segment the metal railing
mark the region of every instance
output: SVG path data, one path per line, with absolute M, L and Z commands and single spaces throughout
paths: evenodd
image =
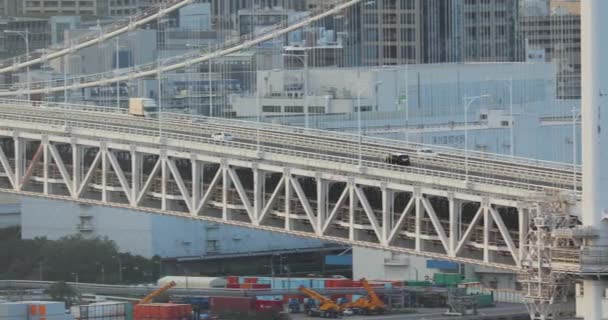
M 263 141 L 275 141 L 274 145 L 279 144 L 287 148 L 304 147 L 315 150 L 329 150 L 335 153 L 340 152 L 345 154 L 352 158 L 358 158 L 358 150 L 359 137 L 346 134 L 337 134 L 320 130 L 306 130 L 299 128 L 272 125 L 264 127 L 258 124 L 247 122 L 241 122 L 227 119 L 191 117 L 178 114 L 163 113 L 163 128 L 180 132 L 208 135 L 217 131 L 228 131 L 246 140 L 251 140 L 257 134 Z M 553 167 L 542 168 L 532 167 L 525 167 L 508 161 L 495 163 L 476 158 L 469 158 L 469 168 L 473 175 L 482 175 L 526 183 L 548 186 L 553 186 L 559 189 L 571 191 L 572 172 L 557 170 Z M 449 154 L 440 154 L 433 158 L 417 157 L 415 149 L 407 149 L 402 146 L 396 147 L 390 145 L 402 145 L 399 141 L 383 140 L 378 142 L 374 139 L 368 142 L 362 137 L 364 144 L 361 149 L 365 157 L 372 158 L 382 161 L 386 154 L 396 152 L 408 153 L 424 167 L 431 165 L 440 167 L 444 170 L 462 174 L 464 164 L 459 155 Z M 111 123 L 153 129 L 158 129 L 158 121 L 147 118 L 124 117 L 126 110 L 114 108 L 43 103 L 46 108 L 59 108 L 56 117 L 60 118 L 64 112 L 70 112 L 70 120 L 78 120 L 100 122 L 99 116 L 88 112 L 103 112 L 107 117 L 116 116 L 106 120 Z M 35 108 L 27 108 L 28 104 L 21 101 L 0 100 L 0 107 L 5 106 L 6 113 L 14 105 L 23 107 L 19 109 L 19 114 L 39 115 L 39 111 Z M 392 143 L 383 143 L 387 141 Z
M 394 180 L 398 183 L 403 179 L 412 179 L 412 174 L 428 177 L 433 177 L 458 181 L 464 181 L 467 177 L 463 174 L 422 168 L 398 166 L 379 161 L 359 160 L 355 158 L 350 158 L 325 154 L 318 152 L 302 151 L 285 148 L 265 146 L 257 146 L 256 144 L 231 141 L 219 141 L 204 137 L 171 132 L 163 132 L 162 138 L 183 142 L 188 142 L 222 146 L 243 150 L 260 151 L 274 154 L 293 157 L 293 160 L 285 158 L 280 161 L 292 162 L 297 159 L 322 160 L 334 163 L 345 164 L 356 167 L 360 164 L 371 169 L 382 169 L 387 170 L 387 174 L 382 179 L 386 181 Z M 106 141 L 120 142 L 130 144 L 137 141 L 137 136 L 145 138 L 160 136 L 158 130 L 145 129 L 107 124 L 45 118 L 31 116 L 8 114 L 0 114 L 0 119 L 8 120 L 1 127 L 15 128 L 15 121 L 22 121 L 25 125 L 42 124 L 61 127 L 67 124 L 70 129 L 81 129 L 121 133 L 126 139 L 114 139 L 106 138 Z M 512 188 L 537 192 L 545 192 L 549 190 L 563 190 L 558 188 L 478 176 L 468 176 L 469 182 Z M 182 149 L 187 152 L 197 152 L 195 145 L 191 144 L 189 148 L 173 147 L 175 149 Z M 404 173 L 399 179 L 395 179 L 394 172 Z M 319 162 L 309 162 L 309 165 L 319 165 Z M 70 135 L 74 135 L 73 131 Z
M 90 75 L 32 83 L 28 84 L 30 89 L 26 91 L 22 88 L 12 86 L 0 88 L 0 96 L 11 96 L 18 95 L 24 92 L 37 93 L 46 93 L 105 85 L 119 81 L 126 81 L 156 74 L 158 70 L 165 72 L 179 69 L 246 49 L 298 29 L 331 14 L 333 9 L 338 7 L 345 8 L 356 4 L 364 0 L 332 0 L 325 2 L 317 8 L 296 19 L 288 19 L 274 25 L 243 36 L 227 40 L 223 43 L 205 48 L 195 53 L 190 53 L 142 65 Z M 10 71 L 13 67 L 0 69 L 0 73 L 4 70 Z M 20 83 L 25 88 L 29 87 L 24 83 Z

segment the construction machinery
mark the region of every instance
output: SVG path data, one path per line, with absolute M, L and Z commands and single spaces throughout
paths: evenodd
M 349 303 L 343 304 L 340 306 L 344 309 L 351 309 L 356 314 L 364 314 L 368 315 L 376 313 L 377 314 L 383 314 L 386 310 L 386 306 L 382 300 L 380 299 L 367 280 L 363 278 L 360 281 L 367 294 L 367 296 L 358 299 Z
M 155 298 L 173 287 L 176 286 L 176 282 L 172 281 L 171 282 L 166 284 L 159 288 L 155 290 L 139 301 L 139 304 L 147 304 L 152 302 L 154 298 Z
M 316 316 L 326 318 L 338 318 L 342 311 L 342 308 L 332 300 L 322 295 L 311 289 L 307 288 L 303 286 L 300 286 L 299 291 L 309 297 L 309 298 L 318 302 L 318 306 L 310 306 L 305 303 L 306 314 L 309 316 Z

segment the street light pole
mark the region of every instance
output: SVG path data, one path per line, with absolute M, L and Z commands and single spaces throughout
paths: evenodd
M 119 271 L 119 282 L 122 283 L 123 281 L 123 277 L 122 270 L 123 270 L 122 266 L 122 262 L 119 256 L 112 256 L 112 258 L 116 259 L 118 261 Z
M 515 156 L 515 151 L 514 130 L 514 124 L 513 117 L 514 113 L 513 106 L 513 79 L 514 78 L 510 77 L 507 79 L 499 79 L 496 81 L 503 81 L 508 82 L 508 84 L 504 84 L 508 87 L 509 91 L 509 104 L 510 114 L 509 116 L 511 117 L 510 124 L 510 156 L 513 157 Z
M 580 112 L 575 108 L 574 108 L 570 111 L 572 111 L 572 146 L 573 144 L 572 151 L 572 160 L 573 188 L 573 192 L 576 193 L 577 191 L 577 178 L 576 174 L 577 152 L 577 146 L 576 127 L 576 123 L 577 119 L 581 116 L 581 112 Z
M 358 166 L 361 167 L 362 165 L 362 134 L 361 107 L 361 93 L 359 89 L 357 96 L 357 106 L 358 104 L 357 111 L 357 118 L 358 134 L 359 138 L 358 155 Z
M 511 157 L 515 157 L 515 148 L 514 133 L 514 129 L 513 108 L 513 79 L 511 76 L 509 79 L 509 85 L 510 105 L 510 115 L 511 119 L 510 128 L 510 151 Z
M 120 51 L 120 46 L 119 42 L 120 36 L 117 36 L 116 39 L 116 70 L 117 72 L 120 68 L 119 60 L 120 58 L 119 49 Z M 121 108 L 120 107 L 120 92 L 119 85 L 120 87 L 120 82 L 121 81 L 117 80 L 116 85 L 117 95 L 116 93 L 117 105 L 117 109 Z
M 308 102 L 309 88 L 309 82 L 308 61 L 308 52 L 306 49 L 304 57 L 304 69 L 305 74 L 304 91 L 305 96 L 304 97 L 304 101 L 305 123 L 305 127 L 308 131 L 310 125 L 309 124 L 309 107 Z
M 289 54 L 283 54 L 284 57 L 294 57 L 299 59 L 303 63 L 304 67 L 304 108 L 305 128 L 308 129 L 310 128 L 309 117 L 309 103 L 308 99 L 309 91 L 309 75 L 308 56 L 308 52 L 305 47 L 305 55 Z
M 30 66 L 27 66 L 26 71 L 27 88 L 28 92 L 27 94 L 28 100 L 29 102 L 31 99 L 30 87 L 31 85 L 30 70 Z M 29 29 L 27 28 L 26 27 L 25 34 L 26 53 L 27 59 L 25 60 L 29 59 L 30 52 L 29 35 Z
M 465 147 L 465 183 L 468 183 L 469 174 L 469 170 L 468 161 L 469 163 L 468 154 L 468 112 L 469 108 L 472 104 L 474 102 L 482 98 L 489 97 L 489 95 L 479 95 L 481 96 L 470 97 L 466 97 L 463 99 L 464 103 L 464 111 L 465 139 L 465 143 L 464 141 Z

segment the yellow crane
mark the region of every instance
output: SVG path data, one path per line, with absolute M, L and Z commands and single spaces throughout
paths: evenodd
M 155 290 L 139 301 L 139 304 L 147 304 L 152 302 L 154 298 L 165 292 L 175 286 L 177 284 L 173 281 L 171 281 L 171 282 Z
M 307 288 L 303 286 L 300 286 L 299 291 L 306 295 L 310 298 L 319 302 L 319 307 L 315 308 L 311 307 L 306 309 L 307 316 L 317 316 L 327 318 L 337 318 L 340 314 L 342 310 L 341 307 L 332 300 L 322 295 L 311 289 Z
M 352 302 L 341 305 L 342 309 L 352 309 L 357 313 L 370 314 L 375 313 L 382 314 L 386 310 L 386 306 L 382 300 L 380 299 L 367 280 L 363 278 L 360 280 L 363 287 L 366 291 L 367 295 L 366 297 L 362 297 Z

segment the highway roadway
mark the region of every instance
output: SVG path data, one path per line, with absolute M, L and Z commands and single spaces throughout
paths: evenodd
M 409 144 L 403 142 L 380 139 L 316 130 L 306 131 L 300 128 L 263 124 L 233 120 L 174 114 L 162 114 L 162 131 L 208 138 L 214 133 L 229 132 L 235 137 L 235 142 L 279 148 L 283 148 L 374 162 L 386 165 L 385 158 L 390 154 L 406 154 L 410 156 L 413 168 L 423 169 L 461 174 L 465 174 L 465 163 L 468 162 L 469 176 L 513 182 L 545 188 L 571 191 L 573 187 L 573 171 L 565 164 L 557 164 L 524 159 L 498 158 L 472 152 L 467 162 L 462 151 L 448 151 L 438 148 L 430 155 L 420 154 L 421 145 Z M 156 119 L 144 118 L 128 115 L 124 111 L 110 108 L 94 108 L 84 111 L 75 110 L 75 107 L 67 111 L 49 104 L 44 107 L 29 107 L 19 103 L 0 102 L 3 118 L 8 120 L 26 116 L 33 122 L 54 120 L 68 122 L 70 126 L 77 126 L 78 122 L 120 126 L 148 130 L 153 134 L 159 131 L 159 123 Z M 580 172 L 577 171 L 577 186 L 580 186 Z M 94 112 L 89 110 L 105 111 Z

